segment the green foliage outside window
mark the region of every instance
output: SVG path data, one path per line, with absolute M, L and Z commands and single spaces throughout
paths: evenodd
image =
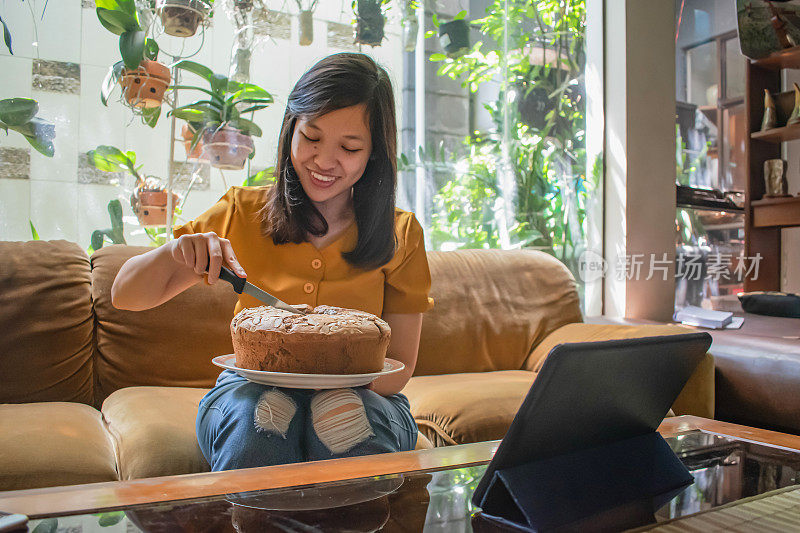
M 585 247 L 586 214 L 602 173 L 602 161 L 599 156 L 587 170 L 585 143 L 584 44 L 586 19 L 585 0 L 509 0 L 507 24 L 504 0 L 496 0 L 486 9 L 487 17 L 470 22 L 484 37 L 493 39 L 498 50 L 483 51 L 487 43 L 478 40 L 465 55 L 455 58 L 433 53 L 429 60 L 441 63 L 437 74 L 458 80 L 473 93 L 488 82 L 502 80 L 497 100 L 483 104 L 493 123 L 492 131 L 472 134 L 464 141 L 466 154 L 452 165 L 453 178 L 435 193 L 431 229 L 432 244 L 436 248 L 475 248 L 516 247 L 537 248 L 552 254 L 577 273 L 578 258 Z M 497 216 L 501 208 L 507 204 L 512 212 L 507 217 Z M 505 190 L 508 203 L 502 201 Z

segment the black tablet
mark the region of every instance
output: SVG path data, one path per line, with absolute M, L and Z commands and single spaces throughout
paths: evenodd
M 473 495 L 472 502 L 479 506 L 496 471 L 647 434 L 655 431 L 710 346 L 712 339 L 707 332 L 595 342 L 557 344 L 549 354 Z

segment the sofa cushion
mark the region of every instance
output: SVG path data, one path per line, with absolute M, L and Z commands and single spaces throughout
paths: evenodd
M 402 391 L 409 398 L 412 412 L 421 432 L 437 446 L 460 444 L 500 439 L 504 436 L 534 379 L 536 373 L 516 370 L 413 377 Z
M 195 421 L 200 400 L 209 389 L 174 387 L 130 387 L 115 391 L 102 404 L 102 415 L 116 446 L 120 479 L 124 480 L 210 471 L 209 467 L 200 450 L 195 433 Z
M 3 380 L 0 390 L 0 403 L 17 403 L 51 401 L 67 401 L 91 404 L 93 399 L 92 353 L 93 349 L 93 319 L 90 287 L 91 279 L 88 255 L 77 244 L 65 241 L 32 241 L 28 242 L 0 242 L 0 329 L 0 374 Z
M 233 352 L 229 327 L 237 297 L 228 283 L 195 285 L 164 304 L 150 310 L 134 312 L 118 310 L 111 305 L 110 290 L 118 270 L 129 257 L 151 250 L 151 248 L 118 245 L 103 248 L 92 255 L 92 294 L 97 321 L 97 344 L 98 358 L 96 366 L 98 377 L 97 406 L 111 393 L 123 387 L 144 386 L 212 387 L 221 369 L 212 365 L 211 358 Z
M 95 409 L 84 404 L 61 402 L 43 402 L 23 404 L 0 404 L 0 491 L 118 480 L 113 442 L 106 431 L 99 412 Z
M 530 250 L 459 250 L 447 252 L 429 252 L 428 257 L 432 279 L 431 295 L 435 301 L 435 308 L 425 313 L 415 376 L 501 370 L 519 370 L 533 348 L 549 333 L 562 325 L 582 320 L 575 283 L 568 269 L 554 257 L 542 252 Z

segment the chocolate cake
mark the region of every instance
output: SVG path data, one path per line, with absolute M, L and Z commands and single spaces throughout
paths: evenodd
M 332 374 L 356 374 L 377 372 L 382 370 L 391 332 L 387 323 L 375 315 L 356 310 L 323 305 L 314 308 L 300 304 L 296 308 L 309 313 L 299 314 L 268 306 L 244 309 L 235 316 L 230 324 L 237 367 L 256 370 L 295 373 Z

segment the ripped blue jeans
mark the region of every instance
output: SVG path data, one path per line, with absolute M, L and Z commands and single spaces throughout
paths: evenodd
M 220 374 L 215 387 L 201 399 L 196 422 L 196 432 L 201 451 L 214 471 L 273 465 L 389 452 L 414 450 L 418 432 L 407 398 L 401 394 L 384 397 L 363 387 L 326 390 L 288 389 L 252 383 L 228 369 Z

